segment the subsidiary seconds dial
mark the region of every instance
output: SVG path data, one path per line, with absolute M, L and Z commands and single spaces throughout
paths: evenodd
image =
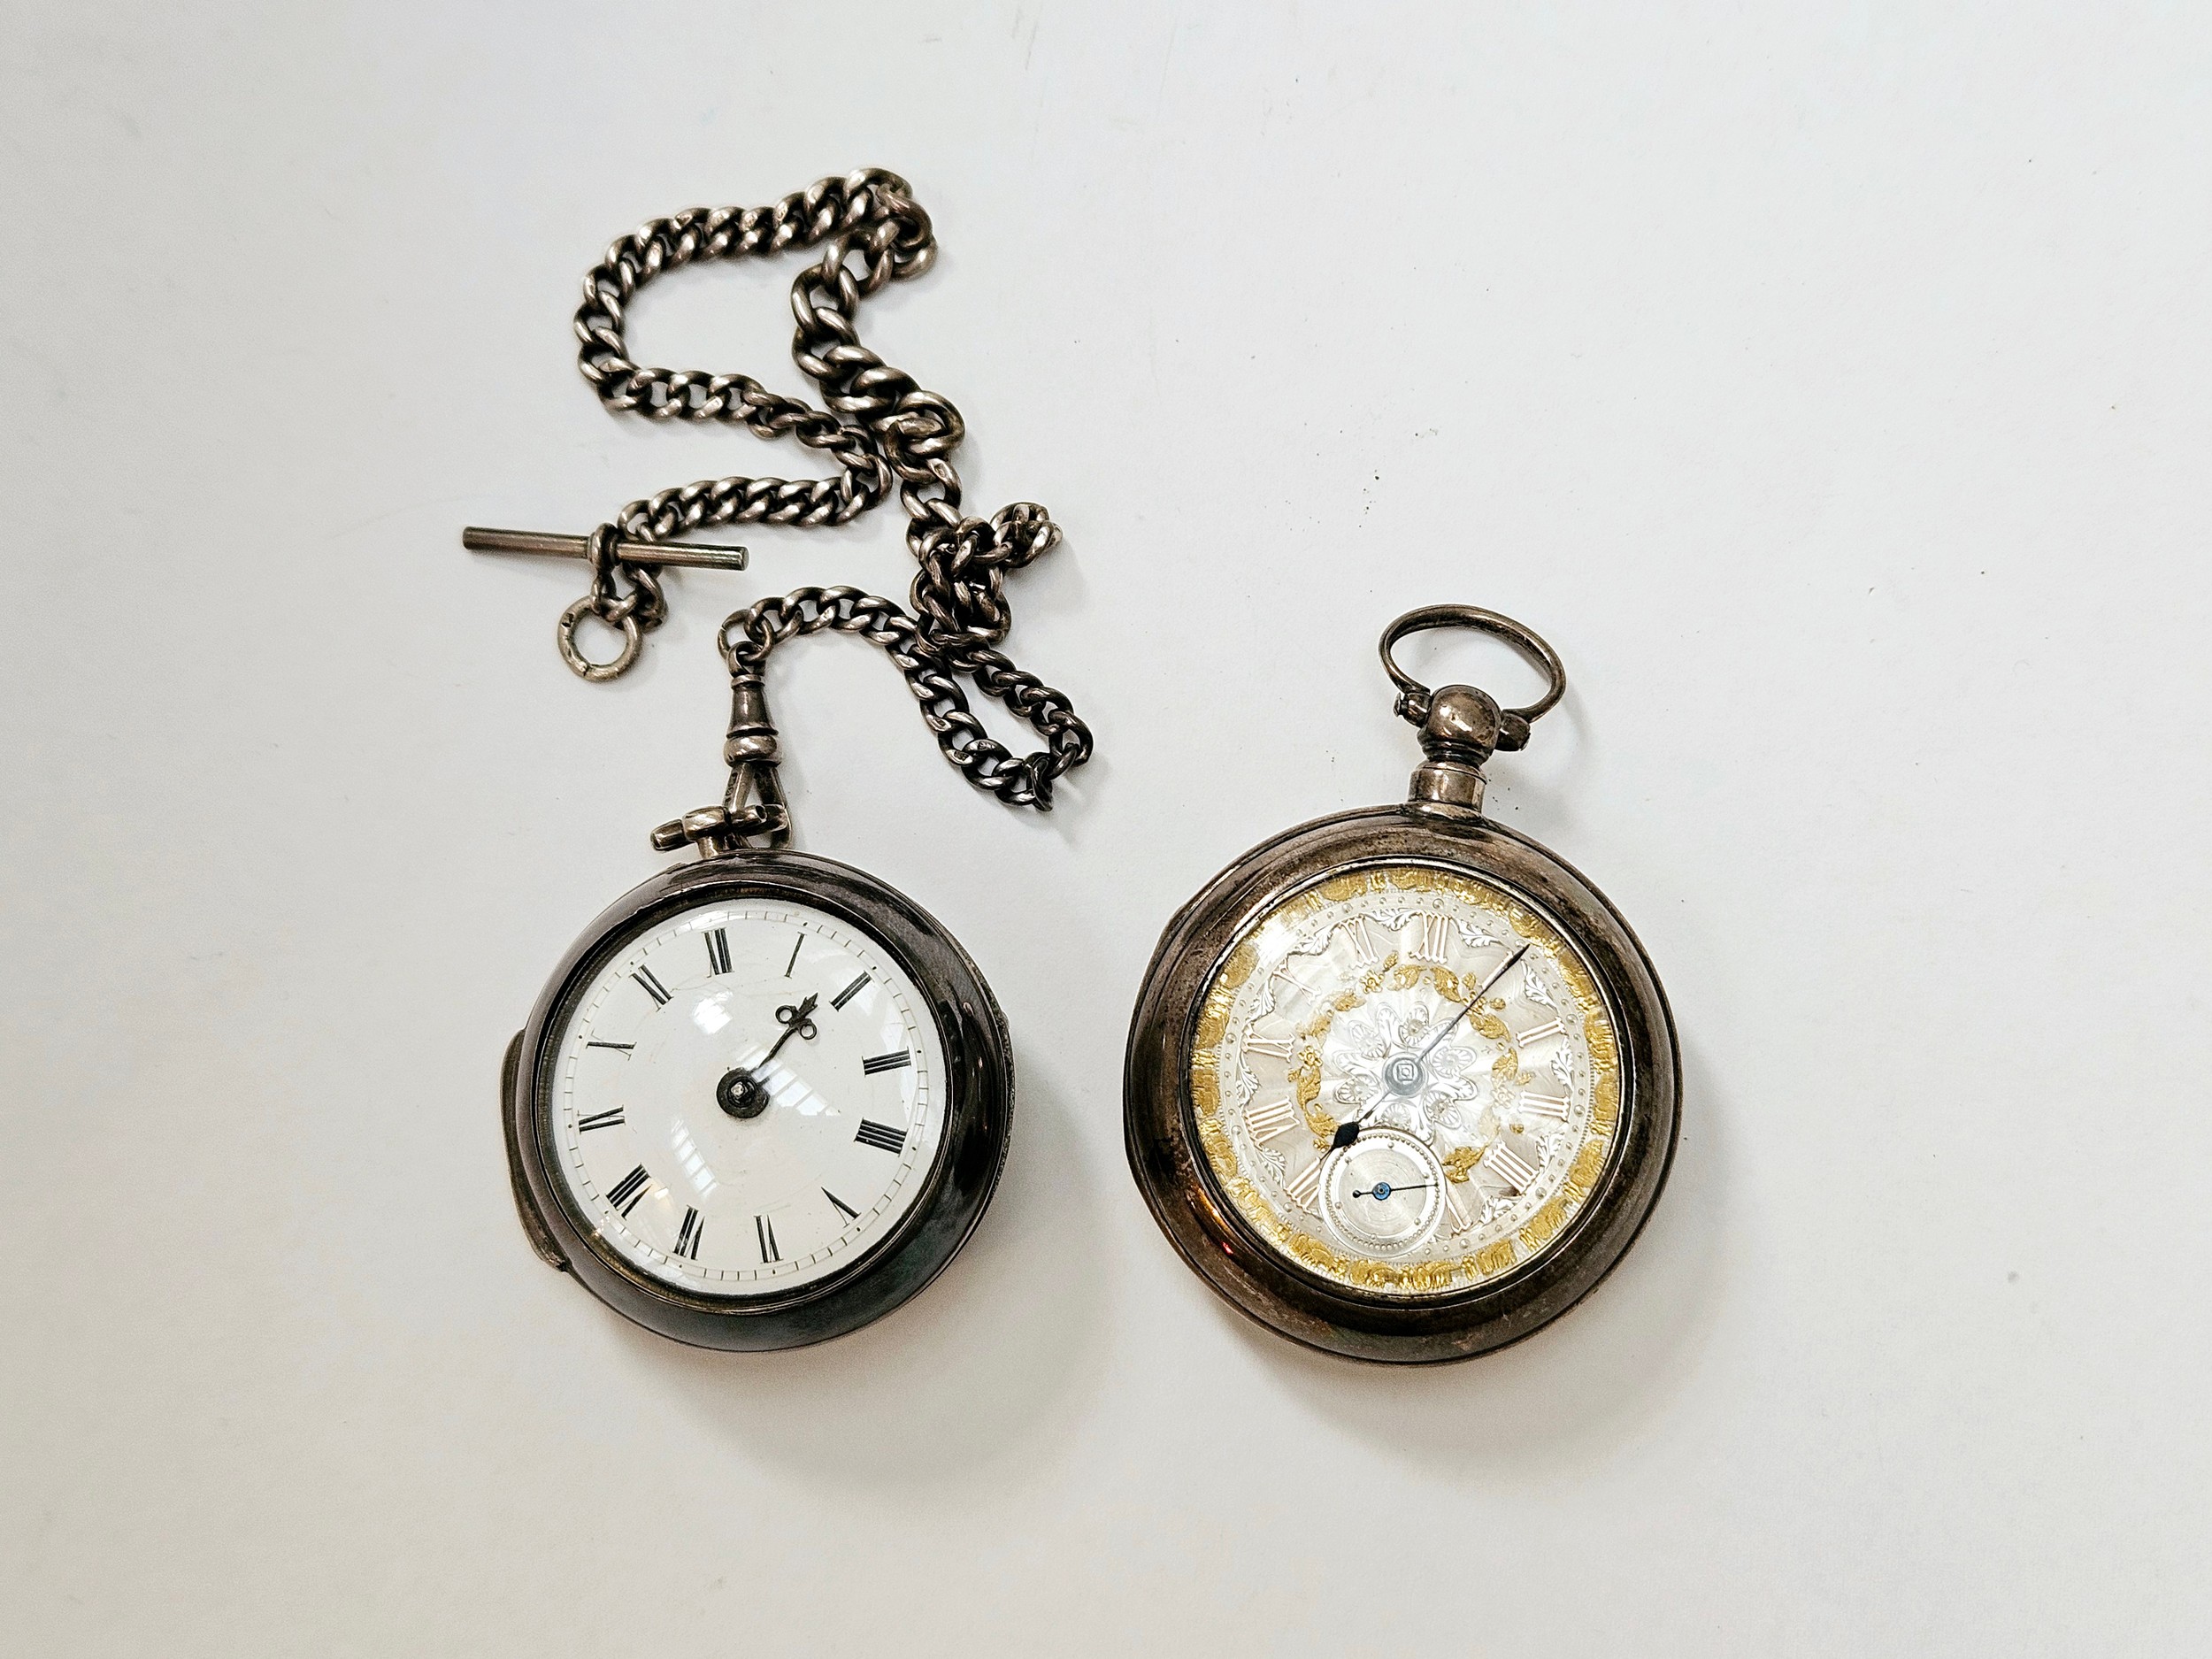
M 744 1297 L 799 1290 L 855 1263 L 895 1233 L 923 1194 L 943 1130 L 946 1062 L 926 997 L 890 953 L 849 922 L 792 899 L 711 901 L 664 918 L 609 955 L 577 998 L 559 1037 L 550 1104 L 549 1165 L 599 1244 L 648 1277 L 696 1295 Z

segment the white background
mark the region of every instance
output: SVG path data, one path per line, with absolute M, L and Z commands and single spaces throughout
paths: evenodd
M 7 1198 L 0 1584 L 14 1650 L 43 1654 L 2182 1653 L 2207 1642 L 2206 808 L 2212 22 L 2185 4 L 920 9 L 385 4 L 9 7 L 0 98 L 6 649 L 0 653 L 0 1167 Z M 500 1054 L 557 956 L 600 906 L 657 868 L 647 829 L 717 795 L 726 695 L 711 634 L 731 605 L 809 581 L 905 591 L 896 509 L 838 532 L 746 531 L 754 572 L 683 578 L 641 670 L 610 687 L 572 679 L 551 643 L 580 568 L 463 555 L 465 521 L 583 532 L 633 496 L 696 476 L 823 470 L 797 447 L 611 417 L 576 375 L 568 325 L 580 275 L 615 234 L 687 204 L 757 203 L 863 164 L 906 173 L 943 239 L 936 271 L 868 306 L 863 336 L 965 412 L 970 503 L 1046 502 L 1068 541 L 1014 583 L 1017 657 L 1073 695 L 1100 744 L 1048 819 L 1009 813 L 946 769 L 881 657 L 840 638 L 780 656 L 773 687 L 803 843 L 906 888 L 965 941 L 1008 1007 L 1025 1091 L 1006 1183 L 969 1250 L 927 1295 L 862 1335 L 781 1356 L 691 1353 L 626 1326 L 530 1255 L 510 1204 L 494 1091 Z M 1160 925 L 1219 865 L 1293 821 L 1398 795 L 1415 753 L 1371 655 L 1390 616 L 1440 599 L 1509 610 L 1556 642 L 1575 690 L 1493 779 L 1494 810 L 1588 871 L 1641 929 L 1680 1021 L 1688 1099 L 1675 1179 L 1638 1249 L 1586 1306 L 1520 1348 L 1454 1369 L 1387 1372 L 1310 1356 L 1239 1321 L 1159 1239 L 1124 1169 L 1118 1084 L 1127 1011 Z M 631 338 L 645 361 L 749 372 L 794 392 L 783 263 L 686 273 L 641 300 Z M 1534 679 L 1502 653 L 1432 644 L 1413 660 L 1519 695 Z

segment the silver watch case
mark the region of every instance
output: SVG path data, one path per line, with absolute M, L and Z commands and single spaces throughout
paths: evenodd
M 1649 1216 L 1666 1179 L 1678 1134 L 1680 1063 L 1671 1011 L 1651 963 L 1624 918 L 1579 872 L 1536 843 L 1467 808 L 1417 802 L 1325 817 L 1286 832 L 1249 851 L 1210 882 L 1171 920 L 1152 958 L 1133 1020 L 1125 1072 L 1125 1130 L 1129 1164 L 1158 1225 L 1189 1265 L 1233 1306 L 1270 1329 L 1315 1348 L 1374 1362 L 1429 1363 L 1468 1358 L 1522 1339 L 1569 1310 L 1620 1260 Z M 1607 998 L 1623 1047 L 1621 1130 L 1591 1194 L 1555 1244 L 1503 1278 L 1449 1296 L 1411 1298 L 1358 1291 L 1319 1278 L 1260 1239 L 1220 1189 L 1198 1141 L 1189 1076 L 1200 1002 L 1216 969 L 1253 919 L 1302 889 L 1372 863 L 1418 863 L 1465 872 L 1507 887 L 1543 914 L 1579 949 Z
M 1015 1091 L 1010 1044 L 1003 1015 L 975 964 L 941 925 L 903 895 L 860 870 L 809 855 L 778 849 L 733 851 L 663 872 L 625 895 L 592 923 L 558 966 L 506 1055 L 501 1100 L 513 1192 L 523 1225 L 538 1254 L 634 1323 L 690 1345 L 732 1350 L 780 1349 L 825 1340 L 872 1322 L 916 1295 L 951 1262 L 988 1206 L 1008 1151 Z M 921 1195 L 892 1232 L 839 1271 L 799 1290 L 738 1298 L 696 1294 L 649 1278 L 607 1247 L 549 1166 L 554 1053 L 574 1006 L 607 958 L 668 915 L 717 898 L 795 900 L 840 918 L 894 956 L 926 996 L 947 1061 L 946 1128 Z

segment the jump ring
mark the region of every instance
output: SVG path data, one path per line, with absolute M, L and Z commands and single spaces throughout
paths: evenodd
M 619 676 L 634 664 L 641 649 L 641 630 L 635 616 L 627 612 L 613 618 L 603 616 L 596 595 L 588 595 L 571 604 L 564 612 L 557 627 L 557 639 L 563 659 L 573 672 L 587 681 L 602 682 Z M 602 619 L 620 631 L 624 643 L 615 658 L 604 663 L 595 663 L 585 656 L 576 642 L 576 630 L 587 615 L 600 615 Z
M 1393 658 L 1393 647 L 1406 636 L 1417 632 L 1455 626 L 1488 634 L 1508 642 L 1546 672 L 1548 688 L 1532 704 L 1505 711 L 1530 723 L 1555 707 L 1566 689 L 1566 672 L 1559 656 L 1546 641 L 1521 623 L 1494 611 L 1468 605 L 1440 604 L 1410 611 L 1393 621 L 1381 636 L 1379 653 L 1384 667 L 1399 691 L 1401 713 L 1427 710 L 1432 690 L 1404 671 Z

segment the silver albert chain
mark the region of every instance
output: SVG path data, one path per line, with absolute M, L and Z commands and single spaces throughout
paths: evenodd
M 667 612 L 657 571 L 669 566 L 743 570 L 746 549 L 672 543 L 672 538 L 723 524 L 842 525 L 876 504 L 895 487 L 910 517 L 907 541 L 919 567 L 910 594 L 913 611 L 851 588 L 807 588 L 728 618 L 722 637 L 734 675 L 741 659 L 730 642 L 747 634 L 762 640 L 826 627 L 861 634 L 883 648 L 902 671 L 948 761 L 1007 803 L 1049 810 L 1053 780 L 1087 759 L 1093 739 L 1064 695 L 1018 667 L 997 649 L 1010 626 L 1003 580 L 1056 545 L 1060 530 L 1037 503 L 1012 503 L 987 520 L 963 514 L 961 483 L 949 458 L 965 434 L 959 411 L 861 344 L 856 324 L 861 301 L 893 280 L 918 277 L 932 266 L 937 246 L 930 219 L 902 177 L 878 168 L 822 180 L 764 208 L 691 209 L 649 223 L 615 242 L 586 277 L 575 321 L 580 371 L 609 408 L 666 419 L 742 424 L 764 439 L 791 435 L 838 463 L 835 475 L 802 480 L 733 476 L 694 482 L 627 503 L 612 520 L 583 537 L 468 527 L 462 540 L 470 550 L 581 557 L 591 565 L 591 589 L 564 611 L 556 634 L 564 661 L 586 680 L 607 680 L 628 670 Z M 639 365 L 627 356 L 623 324 L 631 296 L 654 278 L 697 260 L 765 257 L 820 245 L 823 256 L 793 282 L 794 360 L 822 388 L 826 409 L 776 394 L 747 376 Z M 965 676 L 1032 726 L 1046 747 L 1020 758 L 985 734 L 953 676 Z M 579 646 L 576 630 L 591 615 L 622 635 L 616 657 L 593 663 Z

